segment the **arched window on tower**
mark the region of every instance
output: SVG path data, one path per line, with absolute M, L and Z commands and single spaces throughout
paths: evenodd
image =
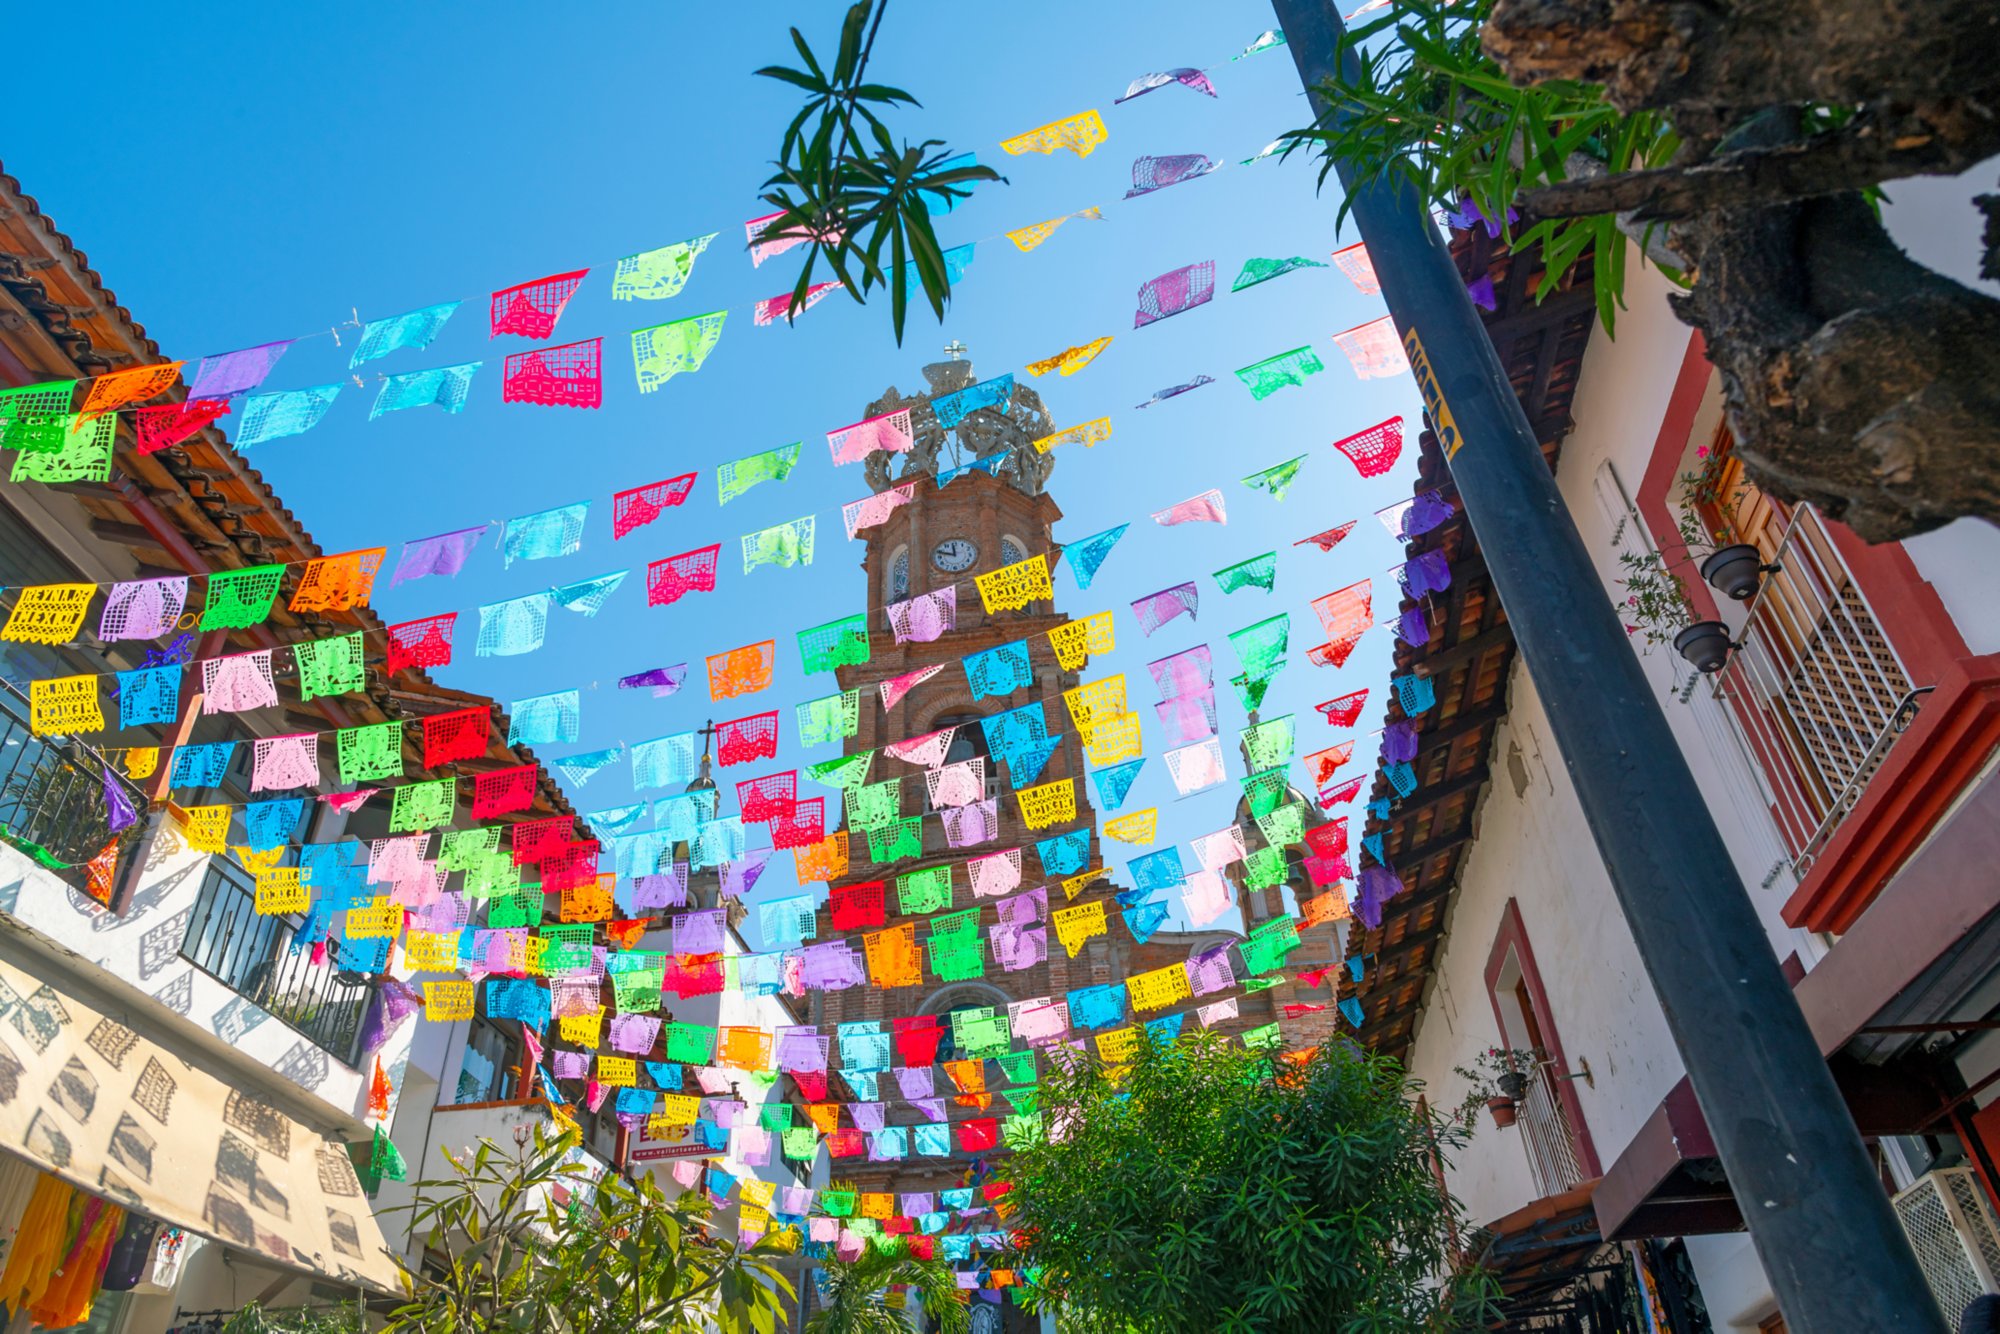
M 934 719 L 930 729 L 934 731 L 949 727 L 957 727 L 943 763 L 950 764 L 976 757 L 986 758 L 985 798 L 991 799 L 1000 792 L 1002 782 L 997 761 L 989 755 L 984 729 L 981 725 L 983 715 L 971 712 L 953 712 Z M 933 809 L 926 800 L 926 812 Z
M 910 560 L 909 549 L 907 545 L 896 548 L 890 560 L 888 596 L 891 601 L 902 601 L 910 596 Z
M 1022 543 L 1011 535 L 1003 535 L 1001 542 L 1001 558 L 1003 564 L 1014 564 L 1026 559 L 1027 553 Z

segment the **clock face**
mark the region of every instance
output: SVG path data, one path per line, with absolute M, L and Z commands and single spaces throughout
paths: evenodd
M 954 538 L 939 543 L 934 549 L 932 555 L 933 562 L 938 569 L 951 573 L 963 572 L 971 567 L 978 558 L 978 550 L 975 544 L 968 539 Z

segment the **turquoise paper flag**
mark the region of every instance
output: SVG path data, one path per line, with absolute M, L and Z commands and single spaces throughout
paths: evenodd
M 1072 570 L 1079 589 L 1087 589 L 1096 572 L 1115 545 L 1127 530 L 1130 524 L 1121 524 L 1064 546 L 1062 554 Z
M 1140 758 L 1091 772 L 1091 779 L 1097 790 L 1101 806 L 1107 811 L 1115 811 L 1121 808 L 1145 760 Z

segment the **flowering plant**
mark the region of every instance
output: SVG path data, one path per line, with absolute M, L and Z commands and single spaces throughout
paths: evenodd
M 1538 1050 L 1489 1047 L 1475 1058 L 1471 1067 L 1457 1066 L 1453 1072 L 1472 1086 L 1453 1116 L 1454 1120 L 1469 1128 L 1480 1110 L 1496 1099 L 1519 1100 L 1539 1071 L 1542 1055 Z
M 1706 461 L 1701 470 L 1681 474 L 1676 522 L 1678 541 L 1660 550 L 1621 551 L 1618 557 L 1627 596 L 1622 610 L 1628 635 L 1642 635 L 1647 645 L 1670 644 L 1676 635 L 1696 620 L 1681 571 L 1735 540 L 1727 531 L 1709 531 L 1696 507 L 1716 501 L 1720 479 L 1719 460 L 1704 446 L 1697 450 L 1698 457 Z M 1626 519 L 1621 521 L 1613 543 L 1622 541 Z

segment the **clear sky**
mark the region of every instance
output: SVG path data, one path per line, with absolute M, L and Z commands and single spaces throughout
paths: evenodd
M 1227 283 L 1250 256 L 1325 258 L 1336 245 L 1336 200 L 1304 158 L 1235 165 L 1308 116 L 1287 52 L 1229 60 L 1276 20 L 1261 0 L 891 4 L 870 71 L 923 101 L 892 121 L 900 135 L 941 139 L 1007 175 L 938 222 L 942 243 L 980 242 L 943 327 L 916 311 L 899 350 L 884 302 L 862 308 L 836 293 L 791 327 L 753 328 L 748 304 L 791 287 L 789 255 L 752 269 L 740 238 L 795 98 L 752 70 L 791 59 L 788 23 L 830 51 L 844 6 L 602 3 L 560 8 L 498 2 L 234 7 L 191 22 L 185 10 L 113 3 L 85 60 L 25 59 L 10 78 L 5 161 L 171 357 L 193 358 L 463 297 L 468 301 L 432 347 L 364 366 L 387 373 L 485 359 L 463 414 L 424 409 L 367 420 L 377 385 L 350 386 L 319 428 L 248 454 L 326 550 L 388 545 L 582 499 L 595 502 L 579 554 L 504 568 L 492 536 L 460 576 L 379 589 L 375 606 L 389 622 L 511 597 L 622 568 L 633 574 L 594 621 L 553 611 L 547 647 L 519 658 L 472 658 L 474 615 L 460 619 L 459 658 L 438 679 L 505 700 L 583 686 L 583 737 L 537 750 L 545 761 L 776 706 L 785 714 L 778 769 L 830 756 L 796 747 L 790 705 L 832 688 L 801 673 L 792 632 L 862 607 L 861 547 L 844 543 L 838 507 L 868 494 L 859 467 L 832 468 L 822 440 L 893 384 L 910 393 L 947 339 L 964 343 L 983 378 L 1110 333 L 1117 341 L 1081 374 L 1034 382 L 1061 425 L 1111 415 L 1112 441 L 1063 451 L 1049 487 L 1064 510 L 1058 541 L 1134 522 L 1088 592 L 1057 568 L 1058 603 L 1075 615 L 1115 607 L 1119 647 L 1090 674 L 1127 673 L 1150 759 L 1124 810 L 1160 806 L 1160 847 L 1222 828 L 1233 818 L 1236 784 L 1176 802 L 1144 662 L 1203 641 L 1212 643 L 1231 774 L 1244 713 L 1224 679 L 1239 669 L 1223 635 L 1281 610 L 1292 615 L 1291 658 L 1263 714 L 1298 713 L 1301 754 L 1339 740 L 1310 706 L 1364 685 L 1372 691 L 1350 776 L 1374 757 L 1391 635 L 1376 629 L 1343 670 L 1310 667 L 1311 598 L 1373 574 L 1378 619 L 1393 611 L 1397 548 L 1370 513 L 1409 494 L 1419 402 L 1409 379 L 1358 382 L 1329 336 L 1383 313 L 1333 268 L 1295 273 L 1232 296 Z M 576 411 L 500 403 L 501 360 L 530 340 L 486 337 L 486 292 L 587 264 L 592 271 L 549 342 L 606 337 L 605 407 Z M 733 313 L 708 364 L 642 398 L 631 380 L 629 330 L 722 307 Z M 721 233 L 675 300 L 612 303 L 609 276 L 618 257 L 709 232 Z M 1147 278 L 1204 258 L 1216 261 L 1219 295 L 1210 305 L 1134 332 L 1134 293 Z M 700 666 L 706 654 L 775 637 L 778 681 L 765 695 L 710 706 Z M 720 589 L 661 610 L 645 607 L 644 563 L 720 540 Z M 813 511 L 821 517 L 815 565 L 741 574 L 738 536 Z M 1095 106 L 1111 135 L 1089 158 L 1004 155 L 999 140 Z M 701 473 L 691 502 L 614 545 L 610 494 L 691 470 Z M 1330 442 L 1400 412 L 1413 439 L 1394 474 L 1363 482 Z M 798 439 L 806 444 L 795 473 L 717 508 L 716 465 Z M 1231 371 L 1306 342 L 1328 362 L 1328 372 L 1257 404 Z M 298 343 L 265 386 L 283 389 L 346 378 L 353 330 Z M 1231 165 L 1211 176 L 1124 203 L 1134 157 L 1199 152 Z M 1201 584 L 1201 615 L 1142 638 L 1129 601 L 1187 578 Z M 47 6 L 12 16 L 17 49 L 48 54 L 74 48 L 74 23 Z M 1220 595 L 1209 573 L 1277 546 L 1277 591 Z M 1227 497 L 1228 525 L 1153 526 L 1146 515 L 1215 486 Z M 1173 86 L 1112 106 L 1134 76 L 1179 65 L 1210 69 L 1219 98 Z M 687 661 L 690 685 L 667 701 L 613 688 L 619 674 Z M 1309 461 L 1282 504 L 1240 485 L 1241 476 L 1303 453 Z M 1104 222 L 1073 221 L 1028 255 L 1000 233 L 1098 203 Z M 632 799 L 623 764 L 570 791 L 585 812 Z M 1332 555 L 1292 542 L 1352 517 L 1363 521 Z M 1218 383 L 1140 413 L 1132 405 L 1199 372 Z M 752 901 L 791 892 L 790 858 L 778 857 Z M 1105 843 L 1113 867 L 1148 849 Z

